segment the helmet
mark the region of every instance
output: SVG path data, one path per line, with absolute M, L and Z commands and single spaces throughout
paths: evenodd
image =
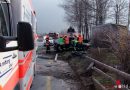
M 67 37 L 67 35 L 64 35 L 64 37 Z

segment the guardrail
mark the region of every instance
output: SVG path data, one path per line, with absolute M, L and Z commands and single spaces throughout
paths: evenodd
M 99 68 L 101 67 L 105 69 L 106 70 L 107 70 L 112 73 L 117 75 L 123 79 L 126 80 L 130 81 L 130 74 L 124 72 L 110 66 L 100 62 L 94 59 L 87 56 L 85 56 L 87 60 L 89 60 L 93 62 L 94 62 L 94 66 L 90 68 L 92 69 L 97 73 L 105 77 L 106 78 L 110 79 L 112 82 L 116 84 L 116 80 L 111 76 L 105 73 L 100 69 Z M 101 90 L 106 90 L 108 89 L 104 86 L 97 80 L 93 77 L 93 82 L 101 88 Z M 126 88 L 124 89 L 122 90 L 130 90 L 130 89 Z

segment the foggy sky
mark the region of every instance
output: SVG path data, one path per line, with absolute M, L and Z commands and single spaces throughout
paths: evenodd
M 35 9 L 37 14 L 38 28 L 38 32 L 41 33 L 41 32 L 43 33 L 47 32 L 58 31 L 63 30 L 67 28 L 67 25 L 65 21 L 65 14 L 64 10 L 60 7 L 59 6 L 61 3 L 62 5 L 62 0 L 33 0 L 33 4 L 34 8 Z

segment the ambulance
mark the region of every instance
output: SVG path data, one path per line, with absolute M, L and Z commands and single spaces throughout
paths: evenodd
M 37 44 L 36 46 L 37 37 L 38 39 L 36 32 L 37 25 L 36 14 L 32 6 L 32 1 L 30 0 L 0 0 L 0 90 L 30 90 L 31 85 L 34 77 L 35 72 L 36 54 Z

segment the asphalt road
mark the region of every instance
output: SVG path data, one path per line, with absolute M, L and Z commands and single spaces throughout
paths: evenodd
M 33 81 L 33 83 L 31 89 L 32 90 L 80 90 L 77 87 L 79 84 L 80 83 L 74 80 L 75 76 L 73 72 L 69 66 L 68 63 L 61 61 L 56 61 L 56 62 L 53 60 L 47 59 L 43 59 L 37 58 L 36 69 L 36 73 L 37 73 Z
M 45 76 L 37 75 L 34 80 L 31 90 L 70 90 L 70 89 L 66 83 L 66 81 L 65 83 L 62 79 L 58 79 L 51 76 Z
M 55 59 L 54 61 L 56 53 L 55 55 L 53 52 L 53 55 L 46 55 L 45 50 L 44 51 L 41 47 L 39 50 L 41 52 L 39 56 L 39 58 L 37 58 L 36 67 L 36 75 L 33 81 L 33 82 L 32 86 L 30 90 L 81 90 L 80 82 L 74 78 L 76 78 L 76 77 L 74 73 L 68 64 L 68 63 L 61 61 L 56 60 L 56 62 Z M 43 46 L 43 43 L 39 42 L 38 45 L 39 47 Z

